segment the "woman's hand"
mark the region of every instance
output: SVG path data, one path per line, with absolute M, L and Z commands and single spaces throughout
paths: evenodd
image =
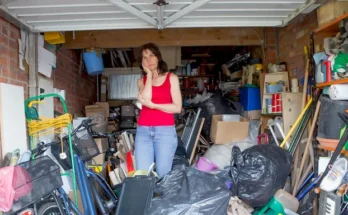
M 152 75 L 152 71 L 147 67 L 144 66 L 144 64 L 142 64 L 143 69 L 146 74 L 150 76 Z
M 148 107 L 149 108 L 153 109 L 154 107 L 154 103 L 149 99 L 145 98 L 140 94 L 138 94 L 138 101 L 143 105 Z

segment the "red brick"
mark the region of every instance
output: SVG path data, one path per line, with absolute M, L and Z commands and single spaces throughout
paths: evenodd
M 6 45 L 7 47 L 8 43 L 8 38 L 7 38 L 1 34 L 0 35 L 0 44 Z
M 18 27 L 12 24 L 10 24 L 11 36 L 12 39 L 16 39 L 20 38 L 20 31 Z
M 6 67 L 2 67 L 1 70 L 1 75 L 4 77 L 9 77 L 10 76 L 10 72 L 8 68 Z
M 10 28 L 6 26 L 2 26 L 2 34 L 8 37 L 10 37 L 11 33 L 10 35 Z
M 0 78 L 0 83 L 9 83 L 9 80 L 7 78 L 1 77 Z
M 16 85 L 19 86 L 23 86 L 23 83 L 15 80 L 10 80 L 10 84 Z
M 9 69 L 9 73 L 8 77 L 12 79 L 16 79 L 17 77 L 17 72 L 13 69 Z
M 9 45 L 11 49 L 17 50 L 19 49 L 18 45 L 19 47 L 18 43 L 18 40 L 15 40 L 9 39 Z
M 15 60 L 16 58 L 18 61 L 19 54 L 17 50 L 11 49 L 10 52 L 10 58 Z
M 19 68 L 19 64 L 18 59 L 10 59 L 10 68 L 18 69 Z
M 0 65 L 4 66 L 8 66 L 9 64 L 9 59 L 7 57 L 1 56 L 0 57 Z
M 17 78 L 15 78 L 19 81 L 21 81 L 25 83 L 28 83 L 29 79 L 29 75 L 23 72 L 19 72 L 18 74 L 17 72 Z
M 4 45 L 0 45 L 0 54 L 4 56 L 10 56 L 10 51 L 8 47 L 9 46 Z

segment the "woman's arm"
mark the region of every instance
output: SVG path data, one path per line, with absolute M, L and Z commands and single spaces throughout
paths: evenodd
M 182 109 L 182 98 L 180 88 L 179 80 L 177 75 L 173 74 L 170 75 L 171 90 L 171 94 L 173 102 L 170 104 L 158 104 L 152 103 L 152 107 L 149 108 L 151 108 L 163 111 L 169 113 L 180 113 Z
M 138 82 L 139 95 L 145 99 L 147 99 L 151 100 L 152 98 L 152 75 L 151 73 L 147 73 L 147 77 L 145 85 L 144 86 L 143 79 L 144 78 L 139 79 Z

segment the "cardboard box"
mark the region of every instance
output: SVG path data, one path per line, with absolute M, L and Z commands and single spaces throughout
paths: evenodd
M 107 102 L 98 102 L 94 105 L 90 105 L 86 106 L 85 105 L 86 117 L 90 117 L 98 113 L 104 113 L 108 118 L 109 116 L 109 103 Z
M 117 123 L 114 121 L 109 121 L 108 124 L 108 130 L 106 130 L 110 133 L 111 133 L 116 130 L 118 129 L 118 123 Z
M 317 15 L 318 25 L 321 26 L 326 24 L 344 14 L 348 12 L 348 1 L 330 0 L 320 6 L 317 11 Z
M 243 117 L 240 117 L 240 121 L 222 121 L 222 115 L 213 115 L 210 133 L 210 137 L 212 141 L 216 144 L 222 144 L 229 143 L 233 141 L 240 141 L 244 140 L 248 137 L 249 129 L 249 120 Z
M 78 208 L 82 215 L 83 214 L 84 214 L 83 204 L 82 201 L 81 194 L 79 190 L 77 190 L 78 207 Z M 68 194 L 69 198 L 75 203 L 76 203 L 74 197 L 74 192 L 72 191 L 71 190 Z
M 108 139 L 106 138 L 96 138 L 93 140 L 97 143 L 96 144 L 98 147 L 100 153 L 105 153 L 107 151 L 108 147 Z
M 250 120 L 257 120 L 261 119 L 261 110 L 255 110 L 251 111 L 245 111 L 244 113 L 244 117 Z

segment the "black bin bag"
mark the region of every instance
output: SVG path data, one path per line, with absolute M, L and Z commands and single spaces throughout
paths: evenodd
M 230 172 L 232 179 L 232 195 L 238 197 L 253 208 L 261 207 L 267 204 L 278 189 L 282 189 L 285 185 L 288 176 L 291 170 L 291 155 L 285 150 L 277 146 L 265 144 L 266 145 L 256 145 L 241 152 L 237 146 L 233 146 L 232 153 L 231 168 Z
M 223 177 L 199 171 L 197 169 L 181 165 L 170 172 L 155 186 L 155 196 L 151 202 L 151 206 L 146 214 L 149 215 L 222 215 L 227 215 L 227 209 L 230 197 L 230 192 L 224 182 Z
M 196 106 L 202 108 L 202 112 L 201 112 L 200 116 L 205 118 L 205 121 L 202 129 L 202 133 L 206 138 L 210 138 L 210 130 L 212 118 L 212 115 L 229 114 L 240 114 L 242 113 L 238 112 L 236 107 L 234 105 L 233 107 L 229 106 L 229 102 L 223 96 L 221 90 L 217 90 L 210 98 L 202 102 L 197 104 Z

